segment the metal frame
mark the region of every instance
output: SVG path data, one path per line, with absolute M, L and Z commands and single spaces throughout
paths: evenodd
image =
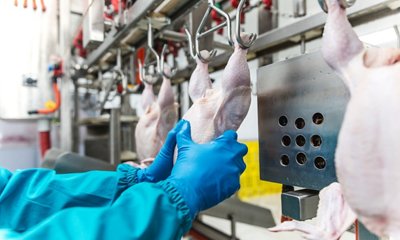
M 82 65 L 89 67 L 93 66 L 98 61 L 113 47 L 118 44 L 120 40 L 122 40 L 135 25 L 142 19 L 146 16 L 148 12 L 156 8 L 163 0 L 137 0 L 133 6 L 128 10 L 127 16 L 129 17 L 126 24 L 124 28 L 119 31 L 117 28 L 113 27 L 102 44 L 94 51 L 90 54 L 88 56 L 86 60 Z

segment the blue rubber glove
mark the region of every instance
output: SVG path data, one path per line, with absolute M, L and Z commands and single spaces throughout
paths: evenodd
M 243 158 L 247 153 L 247 146 L 237 142 L 237 136 L 236 132 L 229 130 L 214 140 L 206 144 L 197 144 L 192 141 L 191 136 L 190 123 L 186 121 L 177 135 L 178 155 L 175 165 L 172 170 L 171 175 L 166 181 L 173 185 L 181 195 L 189 208 L 192 220 L 198 212 L 209 208 L 219 203 L 233 194 L 240 188 L 240 176 L 246 168 Z
M 166 140 L 164 144 L 151 165 L 148 167 L 143 169 L 139 169 L 137 172 L 138 183 L 143 182 L 157 182 L 166 179 L 170 175 L 173 165 L 174 152 L 176 145 L 176 136 L 185 122 L 181 121 L 176 124 L 176 125 L 168 134 Z

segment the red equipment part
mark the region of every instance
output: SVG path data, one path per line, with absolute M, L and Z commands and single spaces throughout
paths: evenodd
M 87 53 L 86 49 L 83 46 L 83 31 L 81 28 L 78 33 L 73 40 L 73 44 L 76 49 L 78 49 L 78 55 L 84 58 L 86 57 Z
M 237 8 L 239 5 L 240 1 L 238 0 L 231 0 L 231 5 L 233 8 Z M 242 24 L 246 23 L 245 22 L 245 12 L 243 11 L 241 11 L 240 22 Z M 245 9 L 250 6 L 250 4 L 249 0 L 247 0 L 244 5 L 243 8 Z
M 118 83 L 117 86 L 117 92 L 120 94 L 122 94 L 124 89 L 123 90 L 123 86 L 122 83 Z
M 223 20 L 222 21 L 222 17 L 218 14 L 218 12 L 214 10 L 211 11 L 211 16 L 212 20 L 214 20 L 215 21 L 217 25 L 221 24 Z M 223 29 L 223 28 L 220 29 L 216 32 L 221 35 L 222 35 L 224 30 Z
M 266 10 L 270 10 L 272 7 L 272 0 L 262 0 L 262 1 L 265 6 L 264 7 Z
M 139 60 L 135 62 L 136 68 L 134 69 L 139 69 L 138 65 L 138 61 L 142 62 L 142 63 L 144 62 L 145 54 L 145 48 L 139 48 L 137 52 L 137 60 Z M 137 84 L 141 84 L 141 81 L 139 71 L 137 71 L 136 74 L 136 82 Z
M 51 142 L 50 135 L 50 131 L 40 131 L 39 133 L 39 137 L 40 151 L 42 158 L 43 158 L 47 150 L 51 148 Z

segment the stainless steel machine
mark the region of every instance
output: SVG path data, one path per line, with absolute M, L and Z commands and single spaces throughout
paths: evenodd
M 315 190 L 319 190 L 336 180 L 334 160 L 337 138 L 344 115 L 346 106 L 349 99 L 349 93 L 342 81 L 325 63 L 319 51 L 260 68 L 258 72 L 258 99 L 261 179 L 281 183 L 288 185 L 302 187 Z

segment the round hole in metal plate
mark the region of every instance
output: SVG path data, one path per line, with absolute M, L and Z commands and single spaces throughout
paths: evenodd
M 288 146 L 291 144 L 291 140 L 290 136 L 286 135 L 284 137 L 283 135 L 282 141 L 282 145 L 287 147 Z
M 322 138 L 318 135 L 313 135 L 311 138 L 311 142 L 312 146 L 317 147 L 321 146 L 322 142 Z
M 296 144 L 301 147 L 303 147 L 305 145 L 306 141 L 305 137 L 301 135 L 300 135 L 296 137 Z
M 279 119 L 279 125 L 283 127 L 287 125 L 288 121 L 287 117 L 285 116 L 281 116 Z
M 307 156 L 303 153 L 298 153 L 296 156 L 296 160 L 298 164 L 303 165 L 305 164 L 307 160 Z
M 286 155 L 282 155 L 281 158 L 280 162 L 282 166 L 288 166 L 290 161 L 289 157 Z
M 322 157 L 316 157 L 314 161 L 314 164 L 316 168 L 321 170 L 325 168 L 326 166 L 326 160 Z
M 297 118 L 295 122 L 295 125 L 297 129 L 303 129 L 305 126 L 305 120 L 302 118 Z
M 324 120 L 324 116 L 320 113 L 315 113 L 313 116 L 313 120 L 314 124 L 318 125 L 322 124 Z

